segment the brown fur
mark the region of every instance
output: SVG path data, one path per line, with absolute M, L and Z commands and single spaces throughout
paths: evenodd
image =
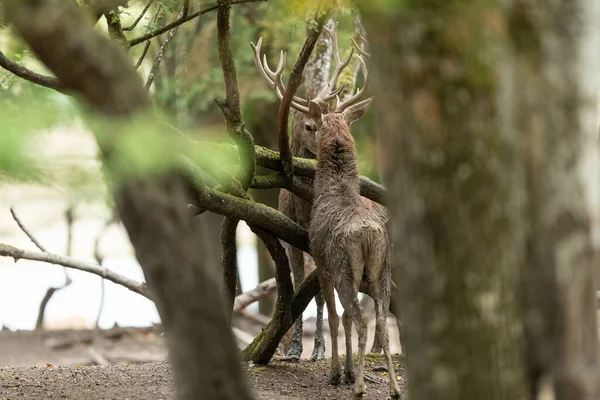
M 309 232 L 311 251 L 316 263 L 321 287 L 327 305 L 332 344 L 331 383 L 338 383 L 341 376 L 337 339 L 339 323 L 334 296 L 335 289 L 344 308 L 343 323 L 346 339 L 346 357 L 344 376 L 346 381 L 355 381 L 354 395 L 361 398 L 365 391 L 364 378 L 364 360 L 367 338 L 367 316 L 358 299 L 358 290 L 364 275 L 375 302 L 377 325 L 381 331 L 381 339 L 389 373 L 391 397 L 399 397 L 399 392 L 389 350 L 389 336 L 386 324 L 387 311 L 389 306 L 391 274 L 389 242 L 385 222 L 386 218 L 382 218 L 381 210 L 360 196 L 356 150 L 348 125 L 347 116 L 342 113 L 324 114 L 316 138 L 318 162 L 314 185 L 314 195 Z M 355 378 L 351 342 L 351 330 L 353 322 L 358 334 L 359 346 L 357 372 Z

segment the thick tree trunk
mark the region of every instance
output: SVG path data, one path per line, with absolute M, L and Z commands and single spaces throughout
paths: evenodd
M 514 52 L 514 68 L 504 72 L 514 78 L 521 93 L 512 104 L 503 104 L 515 111 L 515 127 L 525 135 L 524 155 L 527 165 L 528 215 L 531 225 L 531 234 L 528 240 L 528 262 L 523 270 L 525 321 L 531 391 L 533 397 L 542 391 L 554 389 L 554 398 L 558 400 L 596 399 L 600 394 L 598 390 L 599 375 L 593 270 L 594 245 L 590 230 L 597 229 L 599 204 L 597 191 L 598 145 L 596 138 L 596 91 L 598 87 L 598 48 L 600 44 L 600 3 L 593 0 L 578 0 L 567 2 L 545 1 L 542 8 L 523 1 L 512 1 L 508 9 L 509 31 Z
M 396 277 L 403 316 L 411 399 L 537 399 L 542 391 L 556 399 L 594 399 L 598 397 L 597 335 L 591 270 L 595 245 L 591 239 L 599 205 L 593 168 L 599 164 L 598 145 L 594 139 L 597 51 L 600 44 L 600 3 L 592 0 L 565 2 L 545 1 L 541 7 L 529 2 L 513 0 L 502 10 L 461 1 L 434 9 L 419 3 L 406 4 L 402 9 L 377 10 L 364 5 L 375 70 L 376 107 L 380 118 L 382 165 L 390 197 L 391 235 L 395 243 Z
M 203 250 L 186 206 L 189 202 L 187 179 L 175 170 L 151 174 L 139 179 L 122 180 L 121 162 L 125 162 L 114 143 L 114 132 L 97 132 L 107 172 L 118 186 L 115 190 L 115 202 L 144 272 L 165 329 L 179 399 L 250 399 L 226 314 L 219 271 L 205 263 Z M 104 125 L 117 118 L 124 122 L 150 109 L 150 103 L 141 81 L 122 51 L 87 24 L 80 11 L 61 0 L 5 1 L 7 15 L 28 44 L 41 60 L 69 90 L 79 94 L 95 114 L 102 116 Z M 174 159 L 175 154 L 164 153 L 164 160 Z
M 403 342 L 407 358 L 408 380 L 411 400 L 526 399 L 526 391 L 519 299 L 515 290 L 525 258 L 525 241 L 523 163 L 519 153 L 520 137 L 516 131 L 503 129 L 503 115 L 496 100 L 500 92 L 496 76 L 496 54 L 501 48 L 503 19 L 499 10 L 468 1 L 453 1 L 450 7 L 445 0 L 437 2 L 406 2 L 402 5 L 376 6 L 365 1 L 361 9 L 371 46 L 376 108 L 380 125 L 380 159 L 390 198 L 388 205 L 391 216 L 390 232 L 394 245 L 395 281 L 398 285 L 398 298 L 404 329 Z

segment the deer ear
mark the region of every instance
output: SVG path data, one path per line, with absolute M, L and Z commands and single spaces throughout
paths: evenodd
M 322 111 L 320 105 L 316 102 L 311 100 L 310 102 L 309 100 L 309 114 L 318 119 L 322 118 L 321 117 Z
M 355 121 L 360 119 L 364 116 L 368 109 L 370 105 L 373 98 L 371 97 L 353 105 L 344 110 L 342 114 L 343 114 L 344 119 L 348 126 L 349 126 Z

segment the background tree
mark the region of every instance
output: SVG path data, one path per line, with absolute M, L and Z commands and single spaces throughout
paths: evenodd
M 558 399 L 590 399 L 598 396 L 597 337 L 591 274 L 592 256 L 590 205 L 598 206 L 590 191 L 592 174 L 584 172 L 586 163 L 598 156 L 593 115 L 597 74 L 589 69 L 598 64 L 593 44 L 600 40 L 598 5 L 591 1 L 533 3 L 516 0 L 501 6 L 492 2 L 409 2 L 401 5 L 361 3 L 372 48 L 380 142 L 380 157 L 386 185 L 390 188 L 391 235 L 395 245 L 396 277 L 399 287 L 411 399 L 537 398 L 543 391 Z

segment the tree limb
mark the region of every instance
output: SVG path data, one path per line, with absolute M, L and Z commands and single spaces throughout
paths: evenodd
M 6 244 L 0 243 L 0 256 L 14 258 L 16 263 L 19 259 L 24 259 L 43 262 L 60 265 L 69 268 L 91 273 L 99 276 L 110 281 L 123 286 L 134 292 L 139 294 L 147 298 L 150 298 L 146 285 L 144 283 L 133 280 L 115 272 L 91 262 L 81 261 L 67 256 L 63 256 L 47 252 L 40 252 L 17 248 Z
M 292 323 L 291 305 L 294 293 L 294 289 L 291 278 L 291 273 L 287 256 L 285 250 L 281 244 L 273 234 L 255 226 L 249 225 L 254 233 L 262 240 L 272 257 L 276 265 L 275 272 L 278 293 L 276 307 L 271 323 L 272 329 L 265 331 L 265 338 L 253 351 L 253 360 L 261 361 L 266 359 L 266 362 L 271 359 L 277 348 L 281 339 Z
M 57 78 L 40 74 L 30 70 L 11 60 L 0 51 L 0 67 L 1 67 L 19 77 L 32 83 L 48 88 L 53 89 L 66 95 L 64 87 Z
M 124 31 L 130 31 L 134 29 L 138 24 L 144 16 L 155 0 L 150 0 L 146 5 L 140 14 L 133 23 L 129 26 L 122 29 Z
M 197 207 L 203 210 L 208 210 L 221 215 L 228 216 L 232 218 L 244 220 L 249 224 L 258 226 L 271 232 L 284 241 L 306 252 L 309 252 L 307 231 L 278 211 L 268 206 L 221 192 L 215 190 L 195 183 L 193 188 Z
M 289 111 L 294 95 L 301 84 L 304 68 L 309 59 L 314 47 L 318 40 L 324 25 L 328 18 L 331 10 L 328 10 L 317 17 L 317 26 L 315 30 L 310 32 L 306 40 L 298 58 L 293 68 L 285 91 L 279 107 L 277 128 L 278 144 L 280 154 L 282 162 L 282 171 L 286 179 L 291 179 L 294 173 L 292 161 L 292 156 L 289 141 L 288 127 Z
M 214 10 L 218 9 L 218 4 L 215 4 L 204 8 L 194 13 L 190 14 L 183 18 L 177 20 L 173 22 L 155 30 L 136 38 L 129 40 L 129 46 L 132 47 L 145 41 L 152 38 L 162 34 L 184 23 L 194 19 L 199 16 Z M 239 4 L 253 2 L 264 1 L 268 0 L 233 0 L 230 4 Z
M 246 308 L 253 303 L 270 294 L 276 292 L 277 288 L 276 279 L 274 278 L 269 279 L 269 280 L 262 282 L 253 289 L 249 291 L 236 296 L 233 308 L 233 312 L 239 312 Z
M 278 172 L 282 171 L 282 164 L 280 154 L 277 152 L 261 146 L 255 146 L 256 164 Z M 385 206 L 385 201 L 387 190 L 383 185 L 379 184 L 364 176 L 359 177 L 362 195 Z M 294 174 L 299 176 L 314 177 L 316 172 L 316 160 L 292 157 L 292 161 L 294 170 Z M 200 146 L 213 152 L 222 154 L 235 160 L 236 154 L 236 149 L 234 145 L 202 141 L 190 141 L 193 145 Z M 293 192 L 293 190 L 284 186 L 274 186 L 279 180 L 274 178 L 270 178 L 268 183 L 260 178 L 256 183 L 259 190 L 261 185 L 271 185 L 264 188 L 283 187 Z
M 177 31 L 180 26 L 177 26 L 170 30 L 165 40 L 161 45 L 152 67 L 148 76 L 147 81 L 144 88 L 148 91 L 150 88 L 154 80 L 156 72 L 157 72 L 166 51 Z M 178 17 L 178 19 L 184 18 L 186 16 L 189 9 L 189 0 L 186 0 L 183 8 Z

